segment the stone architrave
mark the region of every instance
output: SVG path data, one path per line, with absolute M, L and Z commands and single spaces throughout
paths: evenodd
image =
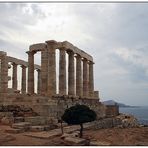
M 39 69 L 37 69 L 38 76 L 37 83 L 37 94 L 40 94 L 41 92 L 41 70 Z
M 1 63 L 0 68 L 1 66 L 0 71 L 0 86 L 1 84 L 0 89 L 0 98 L 1 96 L 3 100 L 7 95 L 8 89 L 8 63 L 7 54 L 4 52 L 0 51 L 0 65 Z M 1 99 L 0 101 L 2 101 Z
M 76 57 L 76 95 L 78 96 L 82 96 L 82 68 L 81 63 L 82 59 L 81 61 L 81 56 L 77 54 Z
M 55 50 L 54 43 L 47 42 L 48 57 L 48 83 L 47 94 L 50 96 L 52 96 L 56 94 L 56 65 Z
M 66 52 L 64 48 L 60 48 L 60 52 L 59 67 L 59 94 L 62 95 L 66 95 L 66 55 L 65 57 L 66 53 Z
M 12 64 L 13 66 L 12 79 L 12 88 L 15 90 L 17 90 L 17 64 L 13 62 Z
M 84 58 L 83 61 L 83 97 L 88 97 L 88 67 L 87 63 L 88 63 L 87 59 Z
M 94 96 L 94 78 L 93 69 L 93 65 L 94 63 L 90 61 L 89 62 L 89 96 L 92 97 Z
M 25 94 L 26 92 L 26 66 L 25 65 L 21 65 L 22 69 L 22 76 L 21 89 L 22 94 Z
M 74 52 L 72 51 L 67 51 L 68 55 L 69 55 L 69 59 L 68 72 L 68 95 L 75 95 L 75 90 L 74 92 L 75 88 L 74 73 Z
M 35 52 L 31 51 L 29 51 L 27 52 L 28 56 L 28 93 L 30 94 L 34 94 L 34 56 Z
M 43 95 L 47 95 L 48 80 L 48 53 L 47 48 L 41 51 L 41 94 Z

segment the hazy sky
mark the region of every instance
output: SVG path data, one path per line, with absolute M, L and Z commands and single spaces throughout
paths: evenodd
M 27 61 L 27 54 L 25 54 L 30 44 L 41 42 L 52 39 L 59 41 L 64 41 L 66 40 L 72 43 L 76 46 L 90 54 L 94 57 L 95 67 L 94 66 L 95 84 L 95 89 L 100 91 L 100 96 L 101 100 L 113 99 L 120 102 L 133 105 L 148 105 L 148 31 L 148 4 L 132 3 L 96 3 L 92 4 L 88 3 L 79 4 L 73 3 L 33 3 L 24 3 L 20 4 L 12 3 L 11 4 L 5 3 L 0 3 L 0 49 L 6 51 L 8 55 L 23 59 Z M 36 62 L 39 58 L 38 56 Z

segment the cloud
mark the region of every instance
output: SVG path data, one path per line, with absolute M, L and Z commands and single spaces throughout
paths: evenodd
M 148 38 L 147 30 L 148 22 L 148 4 L 138 3 L 86 3 L 82 4 L 66 3 L 38 3 L 40 4 L 32 3 L 0 3 L 0 15 L 1 19 L 0 24 L 1 29 L 0 32 L 0 46 L 7 51 L 9 55 L 27 60 L 27 54 L 24 52 L 28 50 L 29 45 L 34 43 L 43 42 L 50 39 L 54 39 L 58 41 L 62 41 L 67 40 L 71 42 L 94 57 L 95 67 L 94 71 L 95 77 L 95 88 L 100 90 L 101 100 L 114 98 L 121 102 L 138 105 L 139 104 L 145 104 L 148 96 L 147 94 L 148 78 L 148 50 L 147 52 L 148 44 L 147 42 Z M 36 62 L 37 62 L 41 55 L 36 55 Z

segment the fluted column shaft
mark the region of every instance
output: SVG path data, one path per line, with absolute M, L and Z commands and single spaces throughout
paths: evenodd
M 46 95 L 47 93 L 48 79 L 48 53 L 47 49 L 43 50 L 41 52 L 41 93 L 42 95 Z
M 87 63 L 87 59 L 84 58 L 83 61 L 83 96 L 86 97 L 88 96 L 88 70 Z
M 82 96 L 82 71 L 81 66 L 82 68 L 81 63 L 81 56 L 77 54 L 76 59 L 76 95 L 78 96 Z
M 94 63 L 90 61 L 89 62 L 89 96 L 92 97 L 94 96 L 94 78 L 93 69 L 93 65 Z
M 37 94 L 40 94 L 41 92 L 41 70 L 39 69 L 37 69 L 38 76 L 37 83 Z
M 13 67 L 12 78 L 12 88 L 16 90 L 17 90 L 17 64 L 16 63 L 12 63 Z
M 22 78 L 21 87 L 21 91 L 24 95 L 26 92 L 26 66 L 22 65 L 21 68 L 22 66 Z
M 55 53 L 55 49 L 52 45 L 48 44 L 47 43 L 48 55 L 48 95 L 51 96 L 56 94 L 56 62 Z
M 66 95 L 66 60 L 65 53 L 66 55 L 65 49 L 61 48 L 60 51 L 59 67 L 59 94 L 62 95 Z
M 6 97 L 8 89 L 8 63 L 7 54 L 4 52 L 0 52 L 0 56 L 1 62 L 0 61 L 1 66 L 0 73 L 0 86 L 1 84 L 0 89 L 0 94 L 1 92 L 0 96 L 0 98 L 1 96 L 3 100 L 5 96 Z M 1 99 L 0 101 L 2 101 Z
M 34 94 L 34 56 L 35 52 L 29 52 L 31 51 L 27 52 L 28 54 L 28 93 L 30 94 Z
M 74 91 L 75 86 L 74 79 L 74 53 L 71 51 L 66 52 L 69 54 L 69 58 L 68 73 L 68 95 L 74 95 L 75 92 Z

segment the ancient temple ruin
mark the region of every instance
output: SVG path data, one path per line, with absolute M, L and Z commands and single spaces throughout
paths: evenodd
M 93 66 L 94 64 L 92 56 L 81 50 L 67 41 L 62 42 L 58 42 L 53 40 L 49 40 L 44 43 L 39 43 L 31 45 L 26 53 L 28 54 L 28 61 L 24 61 L 13 57 L 8 56 L 6 52 L 0 50 L 0 104 L 10 104 L 25 105 L 30 107 L 40 115 L 43 116 L 51 116 L 57 118 L 59 118 L 65 109 L 77 103 L 82 104 L 86 104 L 92 108 L 97 112 L 98 117 L 102 117 L 105 116 L 105 111 L 104 107 L 99 100 L 99 96 L 98 91 L 94 91 L 94 81 Z M 56 78 L 56 57 L 55 50 L 59 48 L 59 82 L 58 95 L 56 89 L 57 85 Z M 21 65 L 22 70 L 21 83 L 21 90 L 18 90 L 17 69 L 18 65 Z M 41 66 L 34 63 L 34 56 L 37 52 L 41 52 Z M 38 73 L 37 82 L 37 91 L 35 94 L 35 80 L 34 75 L 35 69 Z M 12 88 L 8 88 L 8 81 L 12 79 Z M 7 70 L 12 67 L 12 76 L 9 75 Z M 68 55 L 68 61 L 67 63 L 66 56 L 66 52 Z M 68 66 L 68 71 L 66 71 L 66 66 Z M 67 72 L 69 74 L 66 76 Z

